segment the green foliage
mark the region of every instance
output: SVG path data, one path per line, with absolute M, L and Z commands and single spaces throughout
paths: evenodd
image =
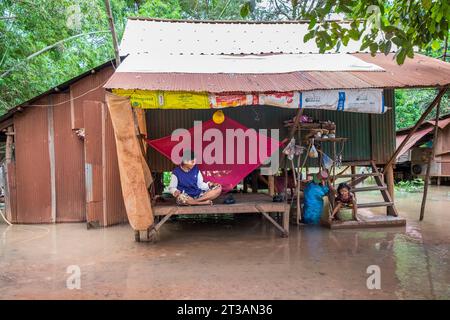
M 350 0 L 296 1 L 268 0 L 288 19 L 310 19 L 309 32 L 303 37 L 305 42 L 314 39 L 321 52 L 336 50 L 342 44 L 346 44 L 351 40 L 362 40 L 361 51 L 368 49 L 373 55 L 377 52 L 389 53 L 393 47 L 393 43 L 397 47 L 395 57 L 398 64 L 403 64 L 406 57 L 413 58 L 415 49 L 436 51 L 441 49 L 442 43 L 448 35 L 450 26 L 450 2 L 438 0 L 412 0 L 408 1 L 400 0 L 385 1 L 377 0 Z M 351 21 L 348 27 L 341 24 L 330 22 L 330 16 L 336 16 Z M 241 10 L 242 16 L 249 16 L 248 10 Z M 292 14 L 286 13 L 289 9 Z M 291 2 L 291 7 L 286 3 Z M 253 3 L 253 0 L 246 3 Z
M 397 191 L 404 192 L 411 192 L 409 193 L 422 192 L 423 190 L 424 184 L 424 180 L 419 178 L 416 178 L 416 179 L 404 181 L 399 181 L 399 182 L 395 184 L 395 188 Z
M 0 114 L 3 114 L 6 110 L 73 78 L 88 70 L 112 59 L 114 55 L 107 17 L 103 0 L 1 0 L 0 5 Z M 239 19 L 239 6 L 244 2 L 240 0 L 110 0 L 118 36 L 121 38 L 128 16 L 139 16 L 178 19 Z M 48 47 L 46 51 L 34 57 L 26 58 Z
M 417 122 L 424 111 L 435 97 L 436 93 L 436 89 L 396 89 L 395 94 L 396 120 L 396 130 L 413 126 Z M 440 113 L 442 115 L 450 113 L 450 103 L 449 94 L 447 93 L 442 99 Z M 432 120 L 435 116 L 435 112 L 432 112 L 427 118 Z
M 156 0 L 152 1 L 147 1 L 141 4 L 137 12 L 138 16 L 148 17 L 165 18 L 176 19 L 180 19 L 181 17 L 182 10 L 178 0 Z

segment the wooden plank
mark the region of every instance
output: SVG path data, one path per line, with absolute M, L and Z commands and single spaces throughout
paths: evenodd
M 391 206 L 395 203 L 391 202 L 374 202 L 372 203 L 359 203 L 357 204 L 358 208 L 369 208 L 376 207 Z
M 170 206 L 167 205 L 161 206 L 158 205 L 154 206 L 154 215 L 157 216 L 166 215 L 170 213 L 172 208 L 176 206 L 177 210 L 176 210 L 175 214 L 183 214 L 187 215 L 194 214 L 227 214 L 250 213 L 258 213 L 259 211 L 256 207 L 257 205 L 261 207 L 264 211 L 269 212 L 284 212 L 289 205 L 283 202 L 281 203 L 268 203 L 250 202 L 252 203 L 228 204 L 221 204 L 209 206 L 179 206 L 174 205 Z
M 377 173 L 371 172 L 373 173 L 354 174 L 343 174 L 338 176 L 337 178 L 356 178 L 365 177 L 369 177 L 373 176 L 373 177 L 377 176 L 381 176 L 383 174 L 376 172 Z
M 349 221 L 328 223 L 323 223 L 323 225 L 331 229 L 344 229 L 365 228 L 371 228 L 394 227 L 401 227 L 406 225 L 406 219 L 400 218 L 396 218 L 395 220 L 373 221 Z M 394 216 L 390 218 L 395 218 Z
M 351 192 L 363 192 L 368 191 L 383 190 L 387 190 L 387 186 L 370 186 L 368 187 L 353 188 L 352 187 Z
M 130 224 L 134 230 L 146 230 L 154 223 L 153 218 L 151 201 L 146 184 L 146 175 L 144 171 L 144 166 L 148 168 L 143 157 L 139 146 L 139 142 L 136 137 L 133 126 L 133 115 L 130 104 L 128 99 L 107 93 L 106 98 L 115 134 L 116 146 L 123 197 L 125 201 L 125 206 Z

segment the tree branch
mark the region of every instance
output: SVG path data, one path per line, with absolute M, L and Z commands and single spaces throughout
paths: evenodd
M 75 35 L 65 39 L 59 41 L 40 50 L 34 53 L 27 57 L 22 61 L 16 64 L 11 68 L 0 75 L 0 79 L 3 78 L 13 71 L 16 68 L 26 62 L 49 50 L 67 41 L 84 36 L 101 33 L 111 33 L 108 29 L 103 31 L 97 31 Z

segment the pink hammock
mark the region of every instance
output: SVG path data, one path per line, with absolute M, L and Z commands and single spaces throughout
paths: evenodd
M 219 130 L 223 138 L 223 149 L 209 154 L 218 155 L 223 155 L 223 160 L 218 163 L 207 164 L 205 161 L 201 161 L 198 166 L 202 173 L 205 181 L 210 181 L 220 183 L 224 191 L 229 191 L 232 189 L 250 173 L 257 168 L 265 161 L 281 146 L 280 142 L 256 131 L 256 141 L 249 142 L 246 138 L 245 150 L 239 149 L 237 145 L 227 147 L 226 138 L 226 129 L 241 129 L 245 132 L 248 128 L 241 124 L 227 117 L 222 124 L 216 124 L 211 120 L 201 123 L 201 129 L 204 134 L 206 130 L 213 128 Z M 171 159 L 172 150 L 181 140 L 175 141 L 171 141 L 171 135 L 153 140 L 147 140 L 148 144 L 169 159 Z M 206 148 L 212 143 L 194 135 L 194 130 L 200 130 L 198 125 L 188 130 L 192 138 L 190 147 L 196 154 L 197 159 L 199 159 L 197 151 L 194 146 L 194 139 L 202 139 L 201 148 L 202 156 L 207 152 Z M 226 155 L 234 151 L 234 158 L 232 161 L 226 160 Z M 238 152 L 245 152 L 245 159 L 238 160 Z M 257 156 L 253 154 L 255 146 L 256 143 Z M 248 154 L 251 148 L 252 155 Z M 207 148 L 210 152 L 212 147 Z

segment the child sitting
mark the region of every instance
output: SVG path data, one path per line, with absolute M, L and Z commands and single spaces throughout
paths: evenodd
M 337 194 L 335 200 L 335 207 L 330 218 L 330 220 L 334 220 L 336 216 L 343 207 L 350 208 L 352 209 L 352 219 L 358 221 L 356 214 L 357 210 L 357 206 L 356 201 L 354 194 L 350 192 L 351 189 L 349 185 L 345 183 L 342 183 L 338 185 Z

